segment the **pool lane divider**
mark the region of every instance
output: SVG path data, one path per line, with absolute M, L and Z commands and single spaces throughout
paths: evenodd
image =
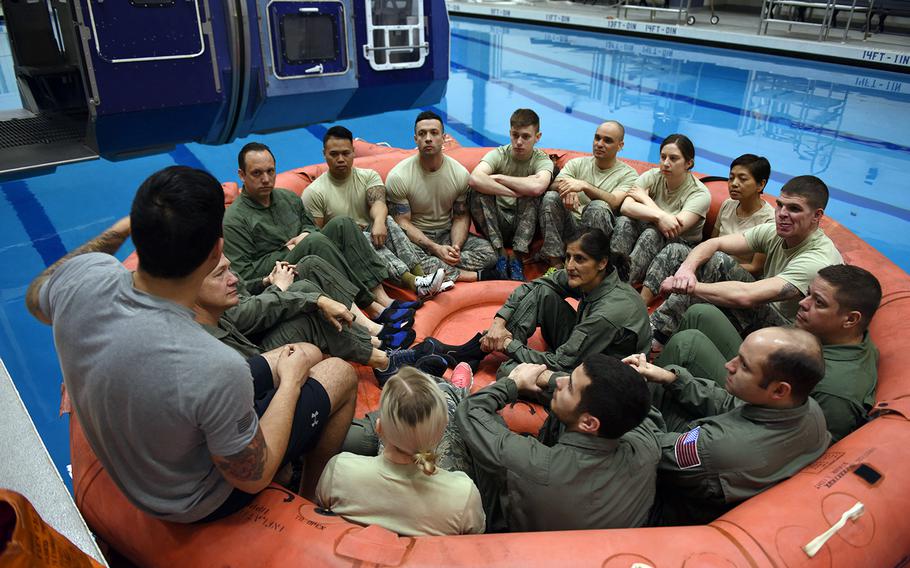
M 11 205 L 30 240 L 34 249 L 38 252 L 45 265 L 49 266 L 64 256 L 67 252 L 55 226 L 43 206 L 31 190 L 25 180 L 17 180 L 0 183 L 0 191 Z

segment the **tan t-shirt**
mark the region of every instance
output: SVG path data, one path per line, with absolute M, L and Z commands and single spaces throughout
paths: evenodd
M 369 169 L 363 169 L 354 167 L 350 176 L 343 181 L 339 181 L 332 177 L 328 171 L 322 174 L 305 189 L 302 195 L 303 204 L 314 218 L 322 218 L 325 223 L 336 217 L 350 217 L 362 228 L 367 227 L 371 222 L 367 200 L 367 189 L 384 184 L 376 171 Z
M 663 211 L 675 215 L 684 211 L 693 212 L 702 218 L 687 231 L 680 235 L 681 239 L 689 243 L 697 243 L 701 241 L 705 218 L 710 207 L 711 195 L 707 187 L 689 173 L 682 184 L 672 192 L 668 191 L 666 179 L 660 172 L 660 168 L 652 168 L 640 176 L 634 185 L 648 190 L 650 196 Z
M 718 236 L 741 233 L 750 228 L 765 223 L 773 223 L 775 219 L 775 210 L 767 201 L 762 200 L 760 209 L 749 216 L 744 218 L 739 217 L 736 212 L 739 201 L 730 198 L 722 203 L 718 212 L 715 225 L 718 231 Z M 739 263 L 750 263 L 752 255 L 735 256 Z
M 429 172 L 421 167 L 418 154 L 400 161 L 389 173 L 386 180 L 387 198 L 390 203 L 409 204 L 412 224 L 422 230 L 443 230 L 451 228 L 453 207 L 456 202 L 464 202 L 468 194 L 468 182 L 470 175 L 466 168 L 450 157 L 444 155 L 442 166 L 434 172 Z
M 425 475 L 415 464 L 394 464 L 381 455 L 372 457 L 343 452 L 331 458 L 322 473 L 316 491 L 317 503 L 350 521 L 366 525 L 375 524 L 404 536 L 478 534 L 485 531 L 485 517 L 479 492 L 470 478 L 464 472 L 452 472 L 439 469 L 432 475 Z
M 778 277 L 795 286 L 805 296 L 808 292 L 808 287 L 820 269 L 830 265 L 843 264 L 843 259 L 832 241 L 826 236 L 822 230 L 818 229 L 799 245 L 791 249 L 786 248 L 783 239 L 777 235 L 775 224 L 762 224 L 745 231 L 744 236 L 752 251 L 766 254 L 763 278 Z M 792 323 L 797 313 L 799 298 L 773 303 L 772 306 L 785 318 Z
M 608 193 L 619 191 L 624 192 L 639 178 L 636 170 L 624 162 L 617 160 L 613 167 L 603 170 L 597 167 L 595 158 L 591 156 L 574 158 L 568 161 L 555 179 L 566 178 L 580 180 Z M 578 192 L 580 208 L 572 213 L 579 220 L 585 207 L 589 204 L 592 199 L 583 192 Z
M 552 175 L 554 168 L 553 163 L 547 154 L 536 147 L 529 159 L 522 161 L 515 160 L 512 154 L 511 143 L 491 150 L 480 160 L 490 165 L 494 174 L 500 174 L 515 177 L 527 177 L 542 171 L 547 171 Z M 497 204 L 501 209 L 512 210 L 516 208 L 516 198 L 505 196 L 497 196 Z

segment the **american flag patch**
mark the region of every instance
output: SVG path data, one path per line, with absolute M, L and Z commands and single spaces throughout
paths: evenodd
M 238 434 L 242 434 L 246 432 L 250 427 L 253 421 L 253 411 L 249 411 L 244 417 L 237 421 L 237 428 Z
M 700 432 L 700 426 L 680 435 L 675 444 L 675 458 L 680 469 L 687 469 L 702 465 L 698 453 L 697 442 Z

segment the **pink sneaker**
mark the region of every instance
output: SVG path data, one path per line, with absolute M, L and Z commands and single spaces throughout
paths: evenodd
M 473 372 L 470 365 L 465 362 L 460 362 L 455 367 L 448 381 L 454 386 L 458 388 L 462 388 L 468 390 L 473 386 Z

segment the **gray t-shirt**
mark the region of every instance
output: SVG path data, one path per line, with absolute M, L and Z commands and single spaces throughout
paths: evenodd
M 52 319 L 56 347 L 69 397 L 93 451 L 114 481 L 133 504 L 149 514 L 174 522 L 191 522 L 203 518 L 221 506 L 233 489 L 214 465 L 210 455 L 233 455 L 249 445 L 259 426 L 253 406 L 253 385 L 248 365 L 241 356 L 206 333 L 193 319 L 193 311 L 167 300 L 138 291 L 133 286 L 131 274 L 111 255 L 93 253 L 77 256 L 62 264 L 40 290 L 40 309 Z

